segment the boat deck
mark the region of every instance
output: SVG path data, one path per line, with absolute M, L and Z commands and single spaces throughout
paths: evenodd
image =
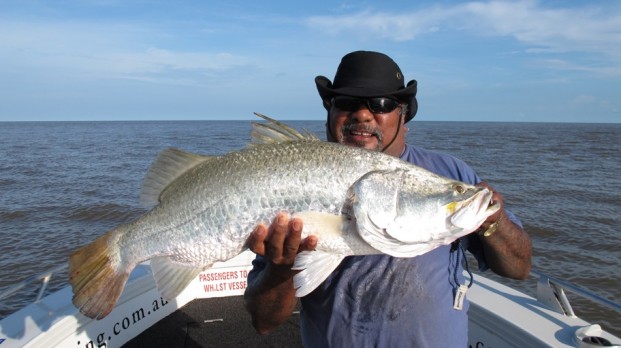
M 252 326 L 250 316 L 244 306 L 243 296 L 203 299 L 194 300 L 157 323 L 141 334 L 122 346 L 128 348 L 137 347 L 242 347 L 246 348 L 259 347 L 302 347 L 299 326 L 299 314 L 294 314 L 287 322 L 268 335 L 263 336 L 258 334 Z

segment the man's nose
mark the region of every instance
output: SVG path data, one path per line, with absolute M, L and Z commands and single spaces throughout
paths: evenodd
M 369 122 L 373 120 L 374 116 L 372 112 L 370 111 L 366 105 L 362 104 L 356 111 L 352 111 L 349 115 L 349 117 L 353 120 L 363 123 L 364 122 Z

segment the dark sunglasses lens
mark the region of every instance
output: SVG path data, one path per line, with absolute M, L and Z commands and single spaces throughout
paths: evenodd
M 357 111 L 360 107 L 362 103 L 361 99 L 349 97 L 340 96 L 334 98 L 334 106 L 339 109 L 345 111 Z
M 372 113 L 380 114 L 392 112 L 394 110 L 398 107 L 399 103 L 398 101 L 390 98 L 382 97 L 363 99 L 353 97 L 339 96 L 333 99 L 334 106 L 340 110 L 352 112 L 359 110 L 361 106 L 365 105 Z
M 397 100 L 392 99 L 383 97 L 379 98 L 372 98 L 367 100 L 367 105 L 370 111 L 374 113 L 387 113 L 391 112 L 396 109 L 399 104 Z

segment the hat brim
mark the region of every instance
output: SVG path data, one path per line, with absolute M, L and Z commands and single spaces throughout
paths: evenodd
M 364 98 L 390 96 L 409 104 L 409 109 L 405 121 L 406 122 L 410 121 L 416 114 L 418 107 L 417 101 L 415 97 L 417 92 L 417 80 L 411 80 L 406 87 L 389 93 L 371 88 L 363 87 L 358 87 L 348 86 L 340 88 L 332 88 L 332 82 L 324 76 L 317 76 L 315 79 L 316 86 L 325 108 L 329 110 L 330 104 L 330 100 L 335 96 L 342 95 L 347 96 Z

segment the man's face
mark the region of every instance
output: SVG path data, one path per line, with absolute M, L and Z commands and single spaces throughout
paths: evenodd
M 340 143 L 364 148 L 375 151 L 382 151 L 386 145 L 391 144 L 383 152 L 397 157 L 401 155 L 405 142 L 405 127 L 400 123 L 404 119 L 399 115 L 403 106 L 398 106 L 389 112 L 382 112 L 392 109 L 391 101 L 375 99 L 369 101 L 362 99 L 356 102 L 355 98 L 341 97 L 337 96 L 331 100 L 331 105 L 328 118 L 328 140 Z M 371 112 L 370 108 L 375 110 L 375 113 Z

